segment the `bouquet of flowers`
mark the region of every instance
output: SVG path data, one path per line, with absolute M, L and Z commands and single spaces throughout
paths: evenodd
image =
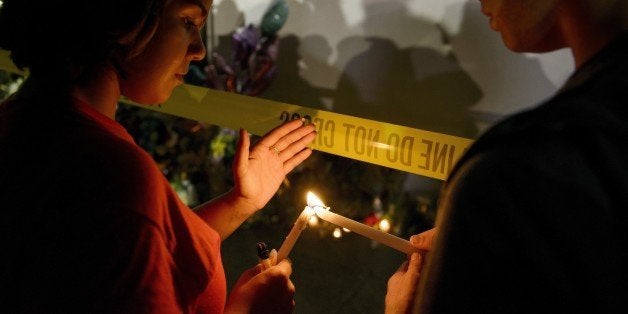
M 232 53 L 230 62 L 218 53 L 212 53 L 212 63 L 207 68 L 207 81 L 210 88 L 222 90 L 250 96 L 256 96 L 262 93 L 270 84 L 276 72 L 276 62 L 278 55 L 278 48 L 279 40 L 277 33 L 283 26 L 287 20 L 289 9 L 285 0 L 276 0 L 264 14 L 260 26 L 256 27 L 252 24 L 237 30 L 232 34 Z

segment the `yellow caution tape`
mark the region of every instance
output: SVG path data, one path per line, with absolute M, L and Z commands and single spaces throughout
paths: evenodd
M 161 112 L 234 129 L 243 128 L 256 135 L 261 135 L 285 121 L 297 118 L 304 118 L 317 126 L 318 135 L 311 148 L 316 150 L 438 179 L 445 179 L 455 163 L 472 141 L 468 139 L 400 126 L 336 113 L 219 91 L 191 85 L 183 85 L 175 90 L 169 101 L 160 106 L 152 106 L 147 108 Z
M 10 53 L 8 51 L 0 49 L 0 69 L 19 74 L 24 74 L 22 70 L 21 72 L 14 64 L 9 57 Z
M 455 164 L 472 142 L 468 139 L 371 120 L 320 110 L 251 97 L 185 84 L 174 90 L 169 100 L 160 106 L 141 106 L 147 109 L 234 129 L 243 128 L 254 135 L 261 135 L 285 121 L 301 117 L 316 125 L 318 134 L 312 148 L 321 151 L 357 160 L 429 177 L 444 180 Z M 0 56 L 0 68 L 7 70 L 13 70 L 7 66 L 6 53 Z M 132 104 L 128 99 L 123 98 L 122 102 Z

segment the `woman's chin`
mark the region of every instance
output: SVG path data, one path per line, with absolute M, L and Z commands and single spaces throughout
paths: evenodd
M 162 104 L 168 100 L 171 94 L 172 93 L 167 93 L 169 94 L 159 95 L 150 95 L 146 94 L 134 95 L 123 95 L 127 98 L 136 103 L 149 106 L 159 105 Z

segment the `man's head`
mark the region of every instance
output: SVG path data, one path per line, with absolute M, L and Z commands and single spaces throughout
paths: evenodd
M 548 51 L 564 47 L 565 43 L 561 39 L 557 29 L 559 16 L 559 11 L 561 0 L 480 0 L 482 7 L 482 12 L 490 18 L 490 25 L 493 30 L 500 32 L 506 46 L 510 49 L 517 52 L 541 52 Z
M 505 45 L 510 49 L 516 52 L 547 52 L 569 46 L 568 37 L 581 35 L 576 33 L 597 28 L 618 29 L 622 26 L 627 1 L 623 0 L 479 0 L 482 5 L 482 12 L 490 18 L 490 27 L 501 34 Z M 578 30 L 573 26 L 577 26 Z

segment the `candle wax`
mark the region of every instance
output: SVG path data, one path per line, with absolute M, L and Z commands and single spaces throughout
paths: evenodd
M 310 207 L 306 206 L 302 213 L 298 217 L 294 225 L 279 249 L 277 256 L 277 263 L 278 263 L 287 257 L 295 244 L 302 231 L 306 228 L 308 220 L 314 213 Z

